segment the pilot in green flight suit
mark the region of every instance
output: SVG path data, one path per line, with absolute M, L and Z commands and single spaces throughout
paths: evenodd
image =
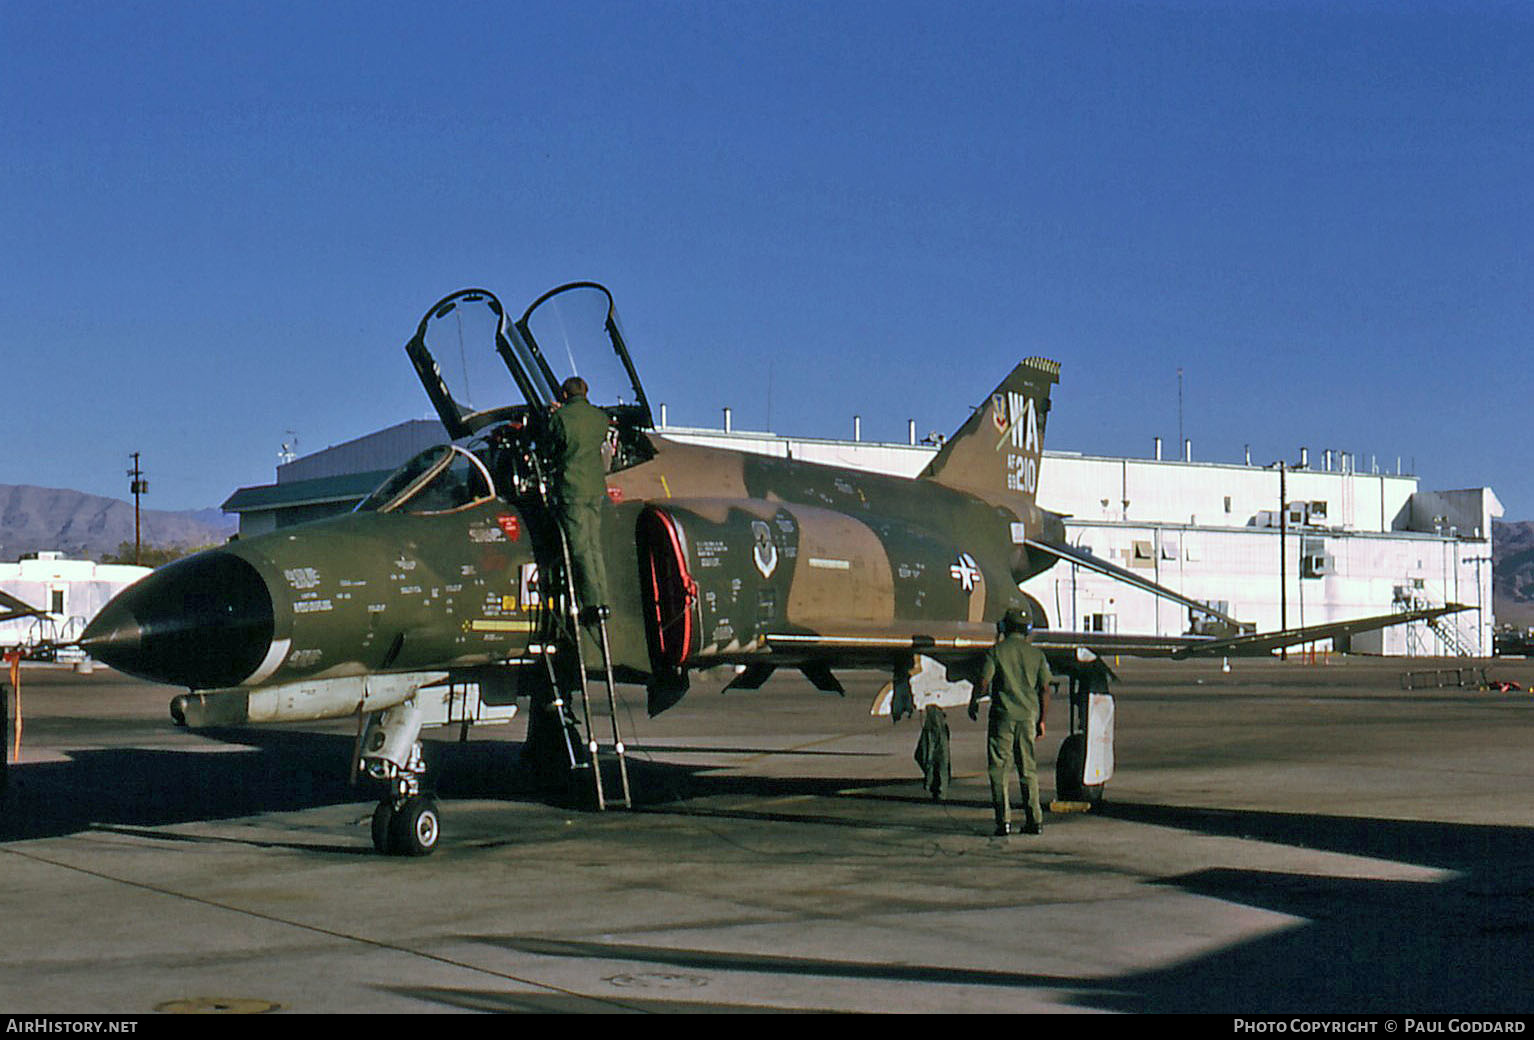
M 1011 833 L 1008 775 L 1010 762 L 1016 762 L 1026 804 L 1026 815 L 1022 833 L 1037 834 L 1042 832 L 1042 816 L 1036 766 L 1034 740 L 1044 735 L 1052 676 L 1045 654 L 1028 640 L 1032 620 L 1024 609 L 1009 608 L 999 625 L 1003 637 L 986 652 L 979 681 L 975 685 L 969 708 L 970 719 L 976 719 L 980 699 L 990 694 L 987 748 L 988 772 L 998 837 Z
M 580 377 L 571 377 L 561 385 L 560 402 L 551 413 L 546 455 L 550 482 L 550 510 L 568 544 L 574 592 L 588 625 L 595 624 L 592 608 L 607 605 L 607 595 L 601 533 L 606 464 L 602 455 L 610 421 L 607 414 L 587 401 L 588 386 Z M 571 693 L 581 688 L 579 658 L 573 646 L 563 646 L 555 658 L 556 684 L 540 696 L 539 708 L 560 710 L 531 711 L 522 760 L 536 781 L 557 788 L 569 781 L 574 750 L 584 744 L 568 711 Z
M 553 411 L 551 423 L 551 451 L 553 466 L 554 513 L 568 541 L 577 602 L 583 611 L 608 604 L 601 534 L 602 507 L 606 494 L 604 447 L 608 439 L 609 415 L 587 401 L 588 385 L 579 376 L 572 376 L 561 385 L 561 404 Z

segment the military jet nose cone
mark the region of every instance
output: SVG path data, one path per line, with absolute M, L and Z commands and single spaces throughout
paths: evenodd
M 87 625 L 79 641 L 80 646 L 92 657 L 105 663 L 111 664 L 111 657 L 137 652 L 140 648 L 143 631 L 137 619 L 123 607 L 120 596 L 115 598 Z
M 94 658 L 120 671 L 155 681 L 198 689 L 236 686 L 256 671 L 271 647 L 274 625 L 272 599 L 263 579 L 250 563 L 232 554 L 215 550 L 184 559 L 155 571 L 111 600 L 86 628 L 79 643 Z

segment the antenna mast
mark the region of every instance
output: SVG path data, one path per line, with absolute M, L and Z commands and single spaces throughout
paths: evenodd
M 1186 443 L 1184 435 L 1183 384 L 1183 368 L 1179 366 L 1177 370 L 1178 392 L 1178 453 L 1186 456 Z

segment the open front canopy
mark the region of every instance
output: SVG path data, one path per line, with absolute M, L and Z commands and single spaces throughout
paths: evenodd
M 542 369 L 530 356 L 518 358 L 503 306 L 493 294 L 483 289 L 463 289 L 437 302 L 422 318 L 415 334 L 406 345 L 406 351 L 451 440 L 459 440 L 522 409 L 506 379 L 508 369 L 522 397 L 532 405 L 546 407 L 553 398 L 551 386 L 542 377 Z M 498 354 L 506 364 L 495 363 Z

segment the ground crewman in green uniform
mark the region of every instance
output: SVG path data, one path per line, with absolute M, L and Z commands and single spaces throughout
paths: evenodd
M 987 754 L 988 772 L 998 837 L 1011 833 L 1008 775 L 1009 767 L 1015 761 L 1027 810 L 1021 833 L 1038 834 L 1042 832 L 1042 813 L 1035 758 L 1035 738 L 1044 736 L 1052 676 L 1044 653 L 1028 640 L 1032 620 L 1025 609 L 1009 608 L 998 626 L 1002 637 L 987 651 L 969 706 L 970 719 L 976 719 L 980 700 L 989 695 L 991 699 L 988 723 Z
M 606 492 L 606 464 L 603 453 L 608 437 L 609 415 L 587 401 L 588 387 L 583 379 L 574 375 L 561 384 L 561 402 L 553 412 L 551 422 L 553 511 L 567 539 L 573 571 L 572 579 L 578 603 L 584 612 L 608 603 L 606 579 L 601 536 L 601 515 Z

